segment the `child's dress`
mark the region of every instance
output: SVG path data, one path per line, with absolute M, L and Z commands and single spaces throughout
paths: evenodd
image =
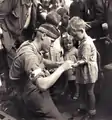
M 67 50 L 64 54 L 64 60 L 72 60 L 75 64 L 77 61 L 77 56 L 78 52 L 76 48 L 74 47 L 72 48 L 68 51 Z M 68 80 L 76 80 L 76 76 L 75 71 L 74 69 L 69 69 L 71 70 L 67 70 L 65 73 Z
M 98 73 L 97 58 L 97 51 L 95 46 L 91 38 L 87 36 L 86 37 L 83 41 L 82 40 L 78 49 L 78 60 L 84 60 L 86 63 L 82 65 L 79 65 L 76 70 L 76 74 L 77 78 L 76 82 L 81 84 L 94 83 L 95 83 L 98 78 Z

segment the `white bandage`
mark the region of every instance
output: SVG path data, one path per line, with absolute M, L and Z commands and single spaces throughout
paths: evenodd
M 44 73 L 41 68 L 39 68 L 35 70 L 30 73 L 29 78 L 34 84 L 39 77 L 44 77 Z
M 33 78 L 37 76 L 38 74 L 39 76 L 42 71 L 41 68 L 39 68 L 33 71 L 32 72 L 30 75 L 31 79 L 33 76 Z

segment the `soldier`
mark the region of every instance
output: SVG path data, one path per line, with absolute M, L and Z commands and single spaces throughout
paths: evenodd
M 35 38 L 34 41 L 31 42 L 27 41 L 23 43 L 20 47 L 17 52 L 17 54 L 14 60 L 9 73 L 10 78 L 15 85 L 19 92 L 22 98 L 27 106 L 27 108 L 31 111 L 36 115 L 38 120 L 43 120 L 41 119 L 48 120 L 66 120 L 66 119 L 62 117 L 62 116 L 57 109 L 52 100 L 50 95 L 49 94 L 48 90 L 58 79 L 65 70 L 70 69 L 73 63 L 71 61 L 67 61 L 64 63 L 59 67 L 57 69 L 53 74 L 49 75 L 48 71 L 46 71 L 45 66 L 45 62 L 41 53 L 40 54 L 41 50 L 43 54 L 46 54 L 49 50 L 51 43 L 51 41 L 55 39 L 56 33 L 55 35 L 55 30 L 49 23 L 49 25 L 44 24 L 40 26 L 38 30 Z

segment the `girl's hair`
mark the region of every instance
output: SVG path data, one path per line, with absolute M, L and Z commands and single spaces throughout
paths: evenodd
M 73 41 L 73 46 L 77 48 L 78 48 L 78 41 L 76 41 L 74 37 L 73 39 L 71 35 L 70 36 L 68 32 L 65 32 L 61 34 L 61 39 L 60 44 L 64 49 L 64 41 L 68 39 L 68 41 L 71 40 Z
M 88 27 L 90 27 L 84 20 L 79 17 L 72 17 L 69 22 L 68 27 L 68 31 L 71 29 L 75 31 L 77 29 L 83 29 L 81 28 L 86 29 Z
M 72 40 L 73 42 L 72 38 L 73 40 L 72 36 L 69 35 L 68 32 L 63 32 L 65 33 L 61 34 L 61 39 L 60 43 L 63 48 L 64 48 L 64 43 L 65 41 L 69 41 Z

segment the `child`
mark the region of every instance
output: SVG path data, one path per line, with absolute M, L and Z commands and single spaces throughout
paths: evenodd
M 73 43 L 73 37 L 71 36 L 66 32 L 62 34 L 62 41 L 61 39 L 62 44 L 61 42 L 63 49 L 64 47 L 64 59 L 65 61 L 68 60 L 72 60 L 75 64 L 77 60 L 77 54 L 78 52 Z M 70 69 L 65 72 L 65 77 L 67 81 L 67 88 L 68 86 L 71 93 L 71 97 L 75 100 L 77 100 L 77 99 L 79 95 L 79 88 L 77 83 L 76 85 L 76 81 L 74 80 L 76 80 L 75 69 Z
M 78 111 L 74 114 L 77 115 L 83 111 L 86 105 L 86 110 L 88 110 L 86 115 L 81 119 L 84 120 L 89 120 L 93 119 L 96 113 L 95 104 L 95 100 L 94 89 L 95 83 L 98 77 L 98 73 L 97 58 L 97 51 L 95 46 L 92 40 L 92 38 L 87 35 L 85 30 L 87 26 L 87 25 L 81 18 L 77 17 L 72 17 L 74 18 L 71 18 L 68 28 L 68 32 L 77 40 L 80 42 L 78 49 L 78 59 L 77 63 L 74 64 L 74 67 L 78 67 L 76 69 L 76 80 L 79 85 L 80 93 L 80 97 L 82 101 L 82 103 L 86 102 L 85 106 L 84 104 L 80 104 L 80 109 L 79 107 Z M 89 95 L 86 97 L 89 99 L 86 99 L 85 94 Z M 87 100 L 89 101 L 86 101 Z

